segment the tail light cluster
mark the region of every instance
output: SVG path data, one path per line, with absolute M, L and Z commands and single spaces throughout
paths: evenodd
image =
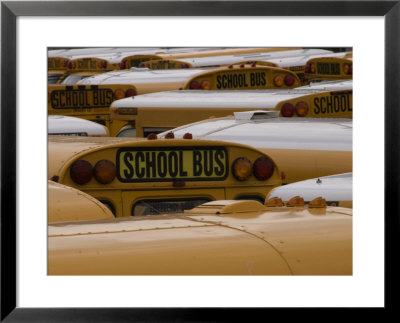
M 348 75 L 352 75 L 352 64 L 346 63 L 344 64 L 343 65 L 343 70 L 344 74 Z
M 274 164 L 270 158 L 266 157 L 260 157 L 256 159 L 253 164 L 249 159 L 243 157 L 238 157 L 233 163 L 231 169 L 233 175 L 237 180 L 242 181 L 246 180 L 252 175 L 259 180 L 266 180 L 270 178 L 273 174 L 274 170 Z
M 306 102 L 302 101 L 298 101 L 294 106 L 293 104 L 288 102 L 282 105 L 281 110 L 281 115 L 284 117 L 294 117 L 292 116 L 304 117 L 308 115 L 309 110 L 309 106 Z
M 306 64 L 305 69 L 305 73 L 315 73 L 316 70 L 315 65 L 314 63 L 308 63 L 310 64 Z
M 189 88 L 192 90 L 211 90 L 211 88 L 212 86 L 210 81 L 206 80 L 201 81 L 201 82 L 195 80 L 190 83 Z
M 289 86 L 293 86 L 295 82 L 295 78 L 293 75 L 289 74 L 285 75 L 287 76 L 277 75 L 275 76 L 273 80 L 275 86 L 280 87 L 284 85 Z
M 103 60 L 102 60 L 98 62 L 98 67 L 101 68 L 106 69 L 107 67 L 107 61 Z
M 116 167 L 114 163 L 108 160 L 102 160 L 98 161 L 94 167 L 91 164 L 91 163 L 85 160 L 77 160 L 71 165 L 70 170 L 70 177 L 76 184 L 81 185 L 87 184 L 93 177 L 101 184 L 108 184 L 112 182 L 116 176 Z
M 120 89 L 122 88 L 117 88 L 114 92 L 114 97 L 116 100 L 129 97 L 136 96 L 137 93 L 135 89 L 131 88 L 129 88 L 126 90 Z
M 69 61 L 67 64 L 68 69 L 75 69 L 76 67 L 76 62 L 74 61 Z

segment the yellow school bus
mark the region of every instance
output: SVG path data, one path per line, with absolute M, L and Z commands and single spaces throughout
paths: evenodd
M 265 206 L 255 201 L 240 201 L 224 200 L 205 203 L 191 210 L 181 213 L 129 217 L 116 219 L 97 207 L 97 218 L 85 219 L 83 211 L 73 207 L 78 196 L 74 197 L 71 192 L 64 198 L 58 194 L 58 201 L 54 198 L 49 187 L 49 220 L 57 208 L 51 206 L 56 203 L 62 205 L 60 201 L 64 201 L 66 212 L 72 213 L 69 220 L 67 213 L 63 222 L 59 215 L 57 221 L 48 221 L 48 275 L 305 275 L 352 275 L 352 243 L 352 210 L 340 207 L 327 207 L 312 201 L 307 207 L 298 203 L 284 206 Z M 82 220 L 73 220 L 78 216 L 82 216 Z
M 48 86 L 48 115 L 63 116 L 78 117 L 86 120 L 93 121 L 107 127 L 110 135 L 114 136 L 119 132 L 121 128 L 127 124 L 127 121 L 113 120 L 110 119 L 109 108 L 112 102 L 117 99 L 120 99 L 136 95 L 136 89 L 128 84 L 114 85 L 109 86 L 95 85 L 61 85 Z
M 257 53 L 262 53 L 278 51 L 282 51 L 297 50 L 301 48 L 293 48 L 267 47 L 263 47 L 249 48 L 243 47 L 241 48 L 220 48 L 200 50 L 195 49 L 190 51 L 184 50 L 180 52 L 171 53 L 163 52 L 156 53 L 150 54 L 136 54 L 129 56 L 124 57 L 121 62 L 121 69 L 129 69 L 133 67 L 140 67 L 142 63 L 153 60 L 171 60 L 180 58 L 201 57 L 208 57 L 226 55 Z
M 70 60 L 70 58 L 66 57 L 55 56 L 53 57 L 48 57 L 48 84 L 57 84 L 61 82 L 66 75 L 67 73 L 68 64 Z
M 352 63 L 352 55 L 348 55 L 344 57 L 322 57 L 310 59 L 307 63 L 305 69 L 305 77 L 309 80 L 327 80 L 348 79 L 352 79 L 353 70 Z
M 126 137 L 145 137 L 151 133 L 158 133 L 187 124 L 209 118 L 224 117 L 239 111 L 248 111 L 255 110 L 276 111 L 282 117 L 344 118 L 352 118 L 352 85 L 343 90 L 340 83 L 337 90 L 331 85 L 331 91 L 306 89 L 241 91 L 194 91 L 190 90 L 157 92 L 115 101 L 111 104 L 110 115 L 112 120 L 126 121 L 128 124 L 121 129 L 117 136 Z
M 48 86 L 48 111 L 49 115 L 57 114 L 81 117 L 90 120 L 100 122 L 108 127 L 112 136 L 116 135 L 127 122 L 110 119 L 110 105 L 115 100 L 140 94 L 172 90 L 187 89 L 196 90 L 200 89 L 219 90 L 240 89 L 238 90 L 253 89 L 280 88 L 284 89 L 293 88 L 299 86 L 300 82 L 295 74 L 286 70 L 267 67 L 236 66 L 213 69 L 163 70 L 158 71 L 143 69 L 116 71 L 100 74 L 81 80 L 78 85 L 68 85 Z
M 48 179 L 81 190 L 107 205 L 116 217 L 146 214 L 176 212 L 191 208 L 205 202 L 223 199 L 251 199 L 263 202 L 268 191 L 282 184 L 281 176 L 277 165 L 265 154 L 249 146 L 219 141 L 192 140 L 188 137 L 181 139 L 159 139 L 155 140 L 118 138 L 55 136 L 48 136 Z
M 276 113 L 269 111 L 245 111 L 234 113 L 234 117 L 218 118 L 205 120 L 182 126 L 159 134 L 158 138 L 172 137 L 179 138 L 190 135 L 195 139 L 216 140 L 239 143 L 251 146 L 269 155 L 278 165 L 282 176 L 283 184 L 298 182 L 304 180 L 343 173 L 352 172 L 352 119 L 320 118 L 288 118 L 276 117 Z

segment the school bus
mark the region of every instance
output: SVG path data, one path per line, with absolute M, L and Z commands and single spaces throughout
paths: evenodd
M 90 121 L 80 118 L 58 115 L 48 116 L 48 135 L 59 135 L 82 136 L 109 136 L 109 132 L 108 128 L 98 123 Z
M 261 52 L 240 54 L 224 55 L 212 56 L 190 57 L 171 59 L 152 60 L 141 63 L 138 67 L 146 67 L 152 69 L 166 69 L 189 68 L 219 67 L 228 65 L 251 64 L 260 60 L 266 62 L 270 59 L 275 59 L 302 56 L 318 55 L 318 56 L 326 54 L 333 54 L 332 51 L 320 49 L 296 49 L 292 50 L 288 50 L 268 52 Z M 278 67 L 277 63 L 272 63 L 267 66 L 273 66 Z M 265 62 L 263 65 L 267 65 Z
M 181 211 L 209 201 L 225 199 L 252 199 L 264 202 L 267 192 L 282 183 L 278 166 L 265 154 L 249 146 L 219 141 L 192 140 L 188 137 L 181 139 L 162 139 L 154 140 L 124 138 L 53 136 L 48 136 L 48 179 L 83 191 L 107 205 L 116 217 L 136 215 L 146 213 L 164 213 Z
M 61 82 L 62 80 L 66 75 L 67 71 L 67 67 L 70 59 L 67 57 L 56 56 L 54 57 L 48 57 L 48 84 L 57 84 Z
M 333 85 L 330 85 L 331 91 L 305 89 L 241 91 L 195 91 L 189 90 L 160 92 L 141 95 L 131 98 L 116 100 L 111 104 L 110 113 L 111 120 L 125 121 L 129 123 L 118 132 L 117 136 L 126 137 L 145 137 L 151 133 L 158 133 L 190 123 L 203 120 L 208 118 L 223 117 L 230 115 L 238 111 L 247 111 L 256 110 L 277 111 L 280 117 L 348 118 L 352 118 L 352 86 L 335 91 Z
M 345 207 L 352 208 L 352 202 L 353 198 L 352 193 L 352 180 L 353 178 L 352 173 L 343 173 L 345 174 L 340 174 L 315 178 L 286 185 L 275 188 L 269 192 L 266 201 L 277 198 L 281 200 L 282 205 L 286 204 L 294 197 L 299 195 L 305 204 L 311 203 L 315 199 L 322 196 L 325 200 L 326 205 Z
M 283 88 L 287 89 L 299 86 L 300 82 L 295 74 L 287 70 L 265 67 L 237 66 L 212 69 L 164 70 L 158 71 L 143 69 L 116 71 L 101 74 L 83 79 L 77 85 L 71 86 L 56 85 L 48 87 L 48 115 L 58 114 L 81 117 L 93 121 L 100 122 L 110 128 L 110 136 L 115 136 L 127 122 L 110 119 L 110 112 L 109 107 L 114 100 L 147 93 L 172 90 L 187 89 L 196 90 L 200 89 L 221 90 L 237 89 L 241 90 L 248 89 Z
M 334 80 L 341 79 L 352 79 L 353 70 L 352 63 L 352 56 L 348 55 L 347 57 L 325 57 L 313 58 L 308 61 L 305 68 L 305 74 L 306 78 L 310 80 L 319 79 L 329 79 L 327 80 L 334 79 Z
M 140 64 L 152 60 L 160 60 L 165 59 L 170 60 L 179 58 L 200 57 L 205 57 L 227 55 L 241 54 L 252 53 L 261 53 L 278 51 L 282 51 L 297 50 L 302 48 L 295 48 L 263 47 L 249 48 L 244 47 L 240 48 L 219 48 L 200 50 L 182 50 L 174 53 L 172 52 L 168 53 L 162 52 L 150 54 L 136 54 L 129 56 L 124 57 L 121 62 L 121 69 L 129 69 L 133 67 L 140 67 Z
M 311 203 L 307 206 L 297 204 L 281 206 L 265 206 L 258 202 L 246 200 L 242 201 L 223 200 L 205 203 L 189 211 L 179 213 L 145 216 L 138 215 L 121 219 L 108 218 L 106 212 L 98 211 L 98 219 L 82 220 L 69 220 L 48 223 L 48 275 L 352 275 L 352 210 L 347 208 L 324 206 L 319 203 Z M 51 218 L 53 208 L 54 198 L 49 194 L 49 210 Z M 74 215 L 84 213 L 67 206 Z
M 245 111 L 234 113 L 234 117 L 209 119 L 175 128 L 159 134 L 158 138 L 172 137 L 179 138 L 190 135 L 195 139 L 212 140 L 221 140 L 249 145 L 269 155 L 278 165 L 282 176 L 283 184 L 286 184 L 319 177 L 352 172 L 352 119 L 320 118 L 286 118 L 276 117 L 276 113 L 269 111 Z

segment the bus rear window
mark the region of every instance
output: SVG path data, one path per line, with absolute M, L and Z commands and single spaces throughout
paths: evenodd
M 57 82 L 63 74 L 48 74 L 48 84 L 56 84 Z
M 201 204 L 211 201 L 211 199 L 207 198 L 197 198 L 193 199 L 164 199 L 166 200 L 155 199 L 143 200 L 133 205 L 131 212 L 131 216 L 136 216 L 155 215 L 173 213 L 181 213 L 185 210 L 191 209 Z

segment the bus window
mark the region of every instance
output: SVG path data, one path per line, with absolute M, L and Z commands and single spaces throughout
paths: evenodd
M 108 200 L 108 206 L 114 210 L 117 217 L 133 215 L 147 213 L 157 214 L 173 208 L 173 204 L 179 201 L 177 208 L 181 210 L 209 200 L 226 199 L 233 200 L 244 195 L 250 195 L 265 199 L 267 192 L 282 183 L 280 172 L 276 164 L 265 154 L 251 147 L 218 141 L 196 140 L 183 139 L 145 140 L 126 138 L 118 138 L 49 136 L 48 163 L 48 179 L 57 179 L 59 183 L 79 189 L 101 201 Z
M 179 127 L 158 135 L 159 138 L 163 138 L 170 132 L 178 139 L 190 133 L 192 138 L 208 140 L 220 140 L 252 146 L 270 155 L 279 166 L 284 184 L 296 182 L 317 177 L 352 172 L 352 119 L 318 118 L 285 118 L 275 117 L 268 111 L 248 111 L 244 112 L 237 112 L 234 117 L 206 120 Z

